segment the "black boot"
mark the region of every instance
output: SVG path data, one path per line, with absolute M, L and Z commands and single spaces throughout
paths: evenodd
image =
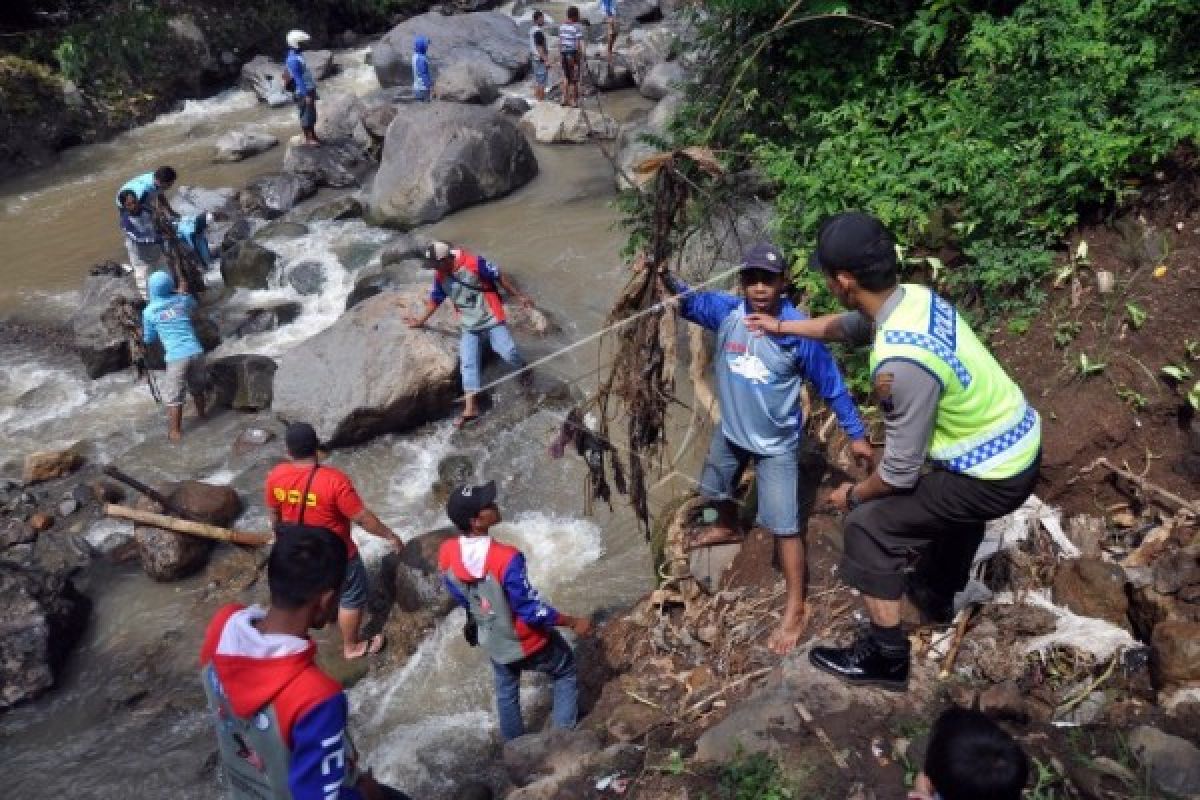
M 949 625 L 954 621 L 953 598 L 947 598 L 933 589 L 926 583 L 918 578 L 911 577 L 908 582 L 906 593 L 912 603 L 920 613 L 922 625 L 944 626 Z
M 849 683 L 859 685 L 872 685 L 895 691 L 904 691 L 907 687 L 910 657 L 908 642 L 898 647 L 883 646 L 868 634 L 864 634 L 849 648 L 815 647 L 808 653 L 812 665 Z

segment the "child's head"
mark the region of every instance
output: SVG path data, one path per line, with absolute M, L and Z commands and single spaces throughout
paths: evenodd
M 935 723 L 926 756 L 924 771 L 943 800 L 1020 800 L 1029 772 L 1028 758 L 1014 739 L 981 712 L 957 708 L 952 708 L 943 713 Z
M 544 13 L 540 10 L 535 10 L 532 16 L 532 21 L 535 26 L 541 26 L 544 21 Z
M 122 207 L 130 214 L 137 214 L 140 210 L 140 201 L 135 191 L 127 189 L 120 192 L 119 197 L 119 201 Z
M 268 560 L 267 574 L 272 606 L 287 610 L 305 610 L 308 614 L 308 628 L 321 628 L 336 618 L 338 601 L 348 559 L 346 546 L 334 533 L 320 529 L 309 528 L 289 532 L 277 537 Z
M 568 20 L 574 23 L 579 22 L 580 14 L 578 7 L 574 6 L 570 6 L 567 10 L 566 15 Z
M 426 54 L 429 46 L 429 39 L 423 35 L 417 35 L 414 40 L 413 48 L 415 53 L 422 54 Z
M 161 189 L 169 189 L 173 185 L 177 178 L 177 172 L 172 166 L 164 165 L 157 168 L 153 174 L 156 185 Z

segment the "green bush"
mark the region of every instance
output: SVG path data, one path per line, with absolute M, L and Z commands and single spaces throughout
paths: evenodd
M 948 266 L 933 280 L 943 291 L 997 314 L 1038 306 L 1054 248 L 1087 209 L 1110 209 L 1128 197 L 1131 177 L 1146 173 L 1181 144 L 1194 143 L 1200 133 L 1200 93 L 1193 49 L 1200 36 L 1200 3 L 1190 0 L 1073 0 L 806 3 L 785 20 L 789 0 L 708 0 L 709 18 L 700 24 L 701 46 L 712 50 L 673 132 L 679 144 L 703 141 L 722 150 L 734 169 L 752 162 L 778 185 L 779 241 L 803 258 L 822 217 L 848 209 L 866 209 L 882 218 L 905 248 L 948 254 Z M 820 281 L 796 274 L 818 311 L 830 306 Z M 891 28 L 842 17 L 796 22 L 803 14 L 850 11 Z M 782 19 L 780 31 L 766 33 Z

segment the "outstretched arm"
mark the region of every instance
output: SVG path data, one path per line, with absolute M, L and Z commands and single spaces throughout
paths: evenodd
M 841 314 L 824 315 L 816 318 L 800 320 L 781 320 L 768 314 L 754 313 L 746 316 L 746 327 L 752 332 L 779 336 L 786 335 L 799 336 L 820 341 L 845 341 L 848 337 L 844 328 Z
M 505 274 L 501 273 L 498 276 L 498 282 L 503 289 L 511 296 L 516 297 L 525 308 L 533 308 L 533 302 L 531 298 L 520 290 Z
M 379 519 L 371 510 L 364 507 L 362 511 L 353 518 L 353 522 L 372 535 L 388 540 L 396 552 L 401 552 L 405 546 L 403 540 L 388 526 Z

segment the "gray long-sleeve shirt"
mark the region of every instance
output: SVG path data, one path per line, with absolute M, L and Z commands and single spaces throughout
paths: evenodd
M 873 380 L 876 399 L 884 415 L 886 432 L 884 455 L 879 468 L 880 477 L 889 485 L 901 489 L 910 488 L 916 484 L 928 453 L 942 386 L 928 371 L 912 362 L 901 359 L 887 359 L 878 365 Z M 874 321 L 859 311 L 845 313 L 839 316 L 839 322 L 847 343 L 858 345 L 870 345 L 878 329 L 894 311 L 904 296 L 904 289 L 898 286 L 881 307 L 878 319 Z

